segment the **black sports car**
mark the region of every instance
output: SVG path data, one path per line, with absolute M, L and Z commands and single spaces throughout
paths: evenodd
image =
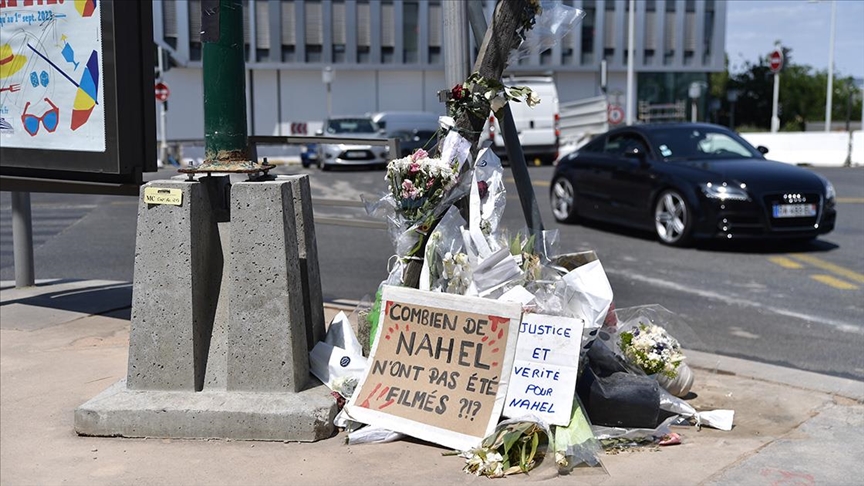
M 637 125 L 615 129 L 597 137 L 559 162 L 553 176 L 550 193 L 552 211 L 558 222 L 574 222 L 581 218 L 620 224 L 654 231 L 661 243 L 674 246 L 687 246 L 696 238 L 783 238 L 791 240 L 810 240 L 833 230 L 836 217 L 834 188 L 827 179 L 807 169 L 765 159 L 766 147 L 755 148 L 736 134 L 722 126 L 692 123 Z

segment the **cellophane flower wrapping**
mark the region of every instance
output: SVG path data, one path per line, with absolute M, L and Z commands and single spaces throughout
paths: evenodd
M 636 323 L 629 325 L 627 329 L 619 332 L 620 339 L 619 346 L 628 363 L 639 368 L 649 375 L 662 374 L 670 378 L 677 376 L 677 370 L 684 357 L 679 342 L 658 325 L 637 321 Z
M 585 11 L 571 6 L 565 5 L 559 0 L 531 0 L 539 5 L 539 12 L 535 17 L 534 25 L 527 33 L 522 43 L 515 49 L 511 50 L 508 59 L 508 65 L 517 65 L 520 60 L 528 58 L 533 52 L 541 52 L 555 45 L 560 45 L 564 37 L 572 31 L 585 16 Z

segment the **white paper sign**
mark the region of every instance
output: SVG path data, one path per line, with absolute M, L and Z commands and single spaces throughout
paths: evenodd
M 570 420 L 577 376 L 582 334 L 585 320 L 572 318 L 534 314 L 524 314 L 520 325 L 513 370 L 508 389 L 503 415 L 510 418 L 516 418 L 527 415 L 533 415 L 555 425 L 567 426 Z

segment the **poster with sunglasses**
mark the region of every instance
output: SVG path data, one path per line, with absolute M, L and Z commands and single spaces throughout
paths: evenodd
M 58 1 L 0 0 L 0 60 L 0 145 L 6 147 L 93 152 L 105 152 L 106 136 L 102 68 L 101 0 Z

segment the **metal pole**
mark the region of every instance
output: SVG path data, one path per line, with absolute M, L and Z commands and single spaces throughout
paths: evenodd
M 830 30 L 829 52 L 828 71 L 825 117 L 825 132 L 831 132 L 832 108 L 833 82 L 834 47 L 835 41 L 836 0 L 832 0 Z
M 466 2 L 460 1 L 445 1 L 441 3 L 443 19 L 443 35 L 445 81 L 447 89 L 460 84 L 468 77 L 469 69 L 468 49 L 469 41 L 467 29 L 467 17 Z M 483 41 L 481 36 L 478 40 L 478 45 Z
M 11 192 L 13 244 L 13 258 L 15 274 L 15 284 L 17 288 L 33 286 L 35 284 L 31 208 L 29 192 Z
M 499 121 L 507 153 L 526 223 L 530 233 L 535 236 L 536 247 L 543 248 L 545 244 L 542 240 L 544 227 L 525 158 L 509 105 L 509 103 L 502 108 L 503 116 Z M 469 21 L 476 41 L 480 45 L 488 27 L 479 2 L 468 1 L 468 8 Z M 443 5 L 462 2 L 445 1 Z
M 244 40 L 243 35 L 243 9 L 241 0 L 202 0 L 202 25 L 204 97 L 205 147 L 205 162 L 198 171 L 206 170 L 206 166 L 214 167 L 242 163 L 248 165 L 247 129 Z
M 629 0 L 628 25 L 629 30 L 628 35 L 628 49 L 627 72 L 627 88 L 626 125 L 632 125 L 634 121 L 635 101 L 634 59 L 635 55 L 635 0 Z
M 779 94 L 779 73 L 775 73 L 774 76 L 773 103 L 772 107 L 771 130 L 772 133 L 775 133 L 779 131 L 780 122 L 778 114 Z
M 693 123 L 697 122 L 697 99 L 693 98 L 691 102 L 691 122 L 694 122 Z
M 167 128 L 167 112 L 164 101 L 159 101 L 160 113 L 160 124 L 159 128 L 160 136 L 160 160 L 164 166 L 168 161 Z M 162 46 L 158 46 L 158 59 L 159 81 L 161 82 L 162 78 L 162 74 L 164 71 L 163 50 Z
M 735 128 L 735 102 L 731 102 L 730 123 L 730 127 L 734 132 Z

